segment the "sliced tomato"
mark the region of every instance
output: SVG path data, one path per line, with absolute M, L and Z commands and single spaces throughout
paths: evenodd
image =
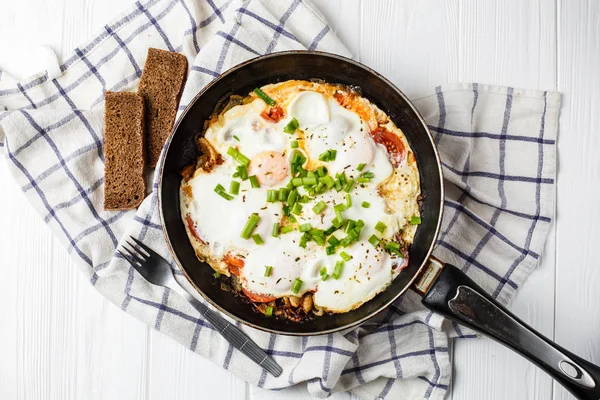
M 282 108 L 278 106 L 274 107 L 270 107 L 269 109 L 264 111 L 260 114 L 262 118 L 263 118 L 268 121 L 276 123 L 280 121 L 284 116 L 284 112 Z
M 244 293 L 248 298 L 254 302 L 261 303 L 265 303 L 270 302 L 277 299 L 275 297 L 267 295 L 259 294 L 252 292 L 244 288 L 242 288 L 242 289 Z
M 230 272 L 234 275 L 239 277 L 241 275 L 241 271 L 240 270 L 244 267 L 245 263 L 243 259 L 234 256 L 230 254 L 226 254 L 224 258 L 224 262 L 228 265 L 229 269 Z
M 200 238 L 195 226 L 195 224 L 190 215 L 191 214 L 187 214 L 186 217 L 186 221 L 188 225 L 189 230 L 191 231 L 194 237 L 204 244 L 206 244 L 206 242 L 202 239 Z
M 386 129 L 381 127 L 371 131 L 371 135 L 376 143 L 379 143 L 385 146 L 387 150 L 393 165 L 396 167 L 400 165 L 404 160 L 406 156 L 406 150 L 404 145 L 401 139 L 397 136 Z

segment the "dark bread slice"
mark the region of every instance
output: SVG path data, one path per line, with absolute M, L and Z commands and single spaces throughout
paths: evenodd
M 187 71 L 187 60 L 184 55 L 149 47 L 148 53 L 138 91 L 144 98 L 146 105 L 147 138 L 148 148 L 148 163 L 150 167 L 156 166 L 163 146 L 173 127 L 177 112 L 179 101 Z
M 139 94 L 127 92 L 105 92 L 105 122 L 104 143 L 105 165 L 104 200 L 104 210 L 122 210 L 131 209 L 139 206 L 145 197 L 146 189 L 146 183 L 144 174 L 146 145 L 145 140 L 144 121 L 145 107 L 143 98 Z

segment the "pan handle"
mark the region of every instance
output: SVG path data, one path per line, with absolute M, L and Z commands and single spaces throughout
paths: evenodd
M 600 368 L 557 345 L 527 325 L 495 300 L 458 268 L 446 263 L 435 275 L 438 275 L 430 283 L 422 301 L 426 307 L 462 324 L 487 335 L 522 355 L 540 367 L 578 398 L 588 400 L 600 400 Z M 439 266 L 440 262 L 434 259 L 433 263 Z

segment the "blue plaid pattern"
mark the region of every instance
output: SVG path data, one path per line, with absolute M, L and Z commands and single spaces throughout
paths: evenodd
M 444 330 L 441 317 L 421 308 L 418 295 L 409 291 L 401 300 L 357 329 L 326 336 L 294 338 L 272 335 L 242 327 L 285 368 L 279 379 L 266 374 L 227 344 L 189 304 L 165 289 L 149 285 L 114 252 L 121 238 L 133 234 L 171 260 L 163 238 L 157 208 L 156 185 L 137 211 L 108 212 L 103 210 L 103 97 L 106 90 L 136 90 L 148 46 L 185 53 L 191 66 L 180 106 L 181 111 L 201 88 L 229 67 L 260 54 L 291 49 L 313 49 L 351 56 L 310 3 L 300 0 L 152 0 L 135 3 L 131 9 L 103 27 L 98 34 L 60 65 L 61 76 L 52 79 L 47 72 L 20 83 L 0 71 L 0 146 L 7 159 L 7 165 L 28 199 L 83 268 L 93 286 L 119 307 L 256 386 L 277 390 L 305 381 L 312 395 L 323 398 L 334 392 L 349 390 L 366 399 L 443 398 L 449 387 L 451 368 L 448 350 L 449 337 L 475 337 L 472 333 L 455 324 Z M 539 259 L 553 216 L 555 165 L 555 144 L 560 99 L 558 94 L 472 84 L 443 86 L 415 101 L 434 134 L 442 156 L 446 177 L 446 212 L 435 255 L 462 268 L 501 302 L 507 303 Z

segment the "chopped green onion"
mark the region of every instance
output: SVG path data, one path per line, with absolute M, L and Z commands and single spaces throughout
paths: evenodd
M 295 140 L 291 142 L 290 146 L 293 150 L 294 149 L 299 147 L 299 144 L 297 140 Z
M 289 217 L 290 221 L 294 223 L 298 222 L 296 221 L 298 220 L 294 217 L 295 216 L 290 214 Z
M 233 135 L 233 138 L 238 141 L 240 141 L 239 137 L 237 135 Z
M 368 240 L 370 244 L 372 244 L 375 248 L 380 243 L 380 239 L 377 236 L 373 234 Z
M 370 182 L 370 178 L 360 177 L 356 180 L 360 183 L 366 183 Z
M 257 233 L 252 235 L 252 238 L 257 245 L 261 245 L 265 243 L 264 242 L 261 236 Z
M 356 227 L 359 227 L 357 228 L 362 229 L 365 225 L 364 221 L 360 219 L 356 221 Z
M 337 228 L 339 228 L 343 225 L 344 221 L 342 218 L 338 218 L 336 214 L 336 218 L 332 221 L 332 224 Z
M 273 311 L 273 307 L 271 306 L 267 306 L 265 310 L 265 315 L 270 316 L 268 317 L 272 316 Z
M 421 224 L 421 217 L 419 216 L 411 216 L 410 219 L 410 223 L 413 225 L 417 225 Z
M 348 208 L 352 207 L 352 202 L 351 195 L 348 193 L 347 192 L 345 197 L 346 201 L 346 207 Z
M 232 180 L 230 186 L 230 193 L 235 195 L 239 194 L 240 183 L 238 181 Z
M 327 274 L 323 274 L 322 276 L 321 274 L 321 279 L 322 281 L 326 281 L 329 277 L 329 275 Z
M 321 167 L 317 168 L 317 173 L 319 176 L 320 177 L 324 177 L 327 173 L 327 168 L 323 166 L 319 166 Z
M 330 235 L 338 229 L 338 227 L 332 226 L 330 227 L 326 230 L 324 232 L 325 236 L 329 236 Z
M 374 173 L 372 172 L 366 172 L 362 174 L 363 177 L 368 178 L 374 178 Z
M 325 188 L 325 184 L 321 181 L 319 181 L 319 182 L 314 188 L 310 188 L 316 193 L 320 193 L 319 194 L 323 193 Z M 310 191 L 309 189 L 309 193 L 310 195 Z
M 303 178 L 296 177 L 298 178 L 292 178 L 292 184 L 295 186 L 302 186 L 303 184 Z
M 348 260 L 352 259 L 352 256 L 351 256 L 344 251 L 343 250 L 340 254 L 341 258 L 345 261 L 350 261 Z
M 370 207 L 370 203 L 366 201 L 363 201 L 362 203 L 362 207 L 364 208 L 368 208 Z
M 306 224 L 301 224 L 299 227 L 299 231 L 302 232 L 306 232 L 312 229 L 312 227 L 310 223 L 304 223 Z
M 291 164 L 294 165 L 299 165 L 299 166 L 303 165 L 306 160 L 306 158 L 300 151 L 296 150 L 294 150 L 294 156 L 293 156 Z
M 275 101 L 259 88 L 255 88 L 254 91 L 254 93 L 266 103 L 271 106 L 273 106 L 277 103 Z
M 367 164 L 361 163 L 357 166 L 357 170 L 360 171 L 362 171 L 366 165 Z
M 256 175 L 253 175 L 249 177 L 249 178 L 251 185 L 252 188 L 259 188 L 260 186 L 258 181 Z
M 337 192 L 340 192 L 341 191 L 343 187 L 339 180 L 336 180 L 335 183 L 335 188 Z
M 313 240 L 318 244 L 316 245 L 324 245 L 325 242 L 324 237 L 320 236 L 313 236 Z
M 302 205 L 300 203 L 296 203 L 292 209 L 292 213 L 296 215 L 301 215 L 302 213 Z
M 354 228 L 356 224 L 355 221 L 349 219 L 349 220 L 346 221 L 346 225 L 344 230 L 347 234 L 351 232 Z
M 384 245 L 384 249 L 389 250 L 396 252 L 399 252 L 400 246 L 400 244 L 395 242 L 388 242 Z
M 321 268 L 320 271 L 320 275 L 323 275 L 327 273 L 327 269 L 325 266 Z
M 315 196 L 316 192 L 316 188 L 315 187 L 311 187 L 308 191 L 308 195 L 311 196 Z
M 334 180 L 331 176 L 327 175 L 323 177 L 322 176 L 321 181 L 330 189 L 335 185 L 335 181 Z
M 338 173 L 336 176 L 339 181 L 341 185 L 346 185 L 347 181 L 346 177 L 344 172 L 340 172 L 342 173 Z
M 331 151 L 330 149 L 330 156 L 329 161 L 334 161 L 336 158 L 337 151 L 332 149 Z
M 251 214 L 246 223 L 241 233 L 241 237 L 244 239 L 249 239 L 252 234 L 253 231 L 258 223 L 260 219 L 259 215 L 255 213 L 254 213 L 252 214 Z
M 375 226 L 375 230 L 383 234 L 387 226 L 382 222 L 380 220 Z
M 217 279 L 221 277 L 219 276 L 221 276 L 219 272 L 215 272 L 213 275 L 213 277 Z
M 336 219 L 343 222 L 343 219 L 342 212 L 338 209 L 335 210 Z
M 349 179 L 344 189 L 345 192 L 348 193 L 350 192 L 354 184 L 354 179 Z
M 277 200 L 277 196 L 278 192 L 275 190 L 268 190 L 267 193 L 267 202 L 274 202 Z
M 240 179 L 244 181 L 248 179 L 248 171 L 246 167 L 242 165 L 241 165 L 237 167 L 237 171 L 239 175 Z
M 337 280 L 340 277 L 344 263 L 344 261 L 340 261 L 342 260 L 338 261 L 337 260 L 333 273 L 331 274 L 332 278 L 333 278 Z
M 334 161 L 336 158 L 337 151 L 332 149 L 324 152 L 319 155 L 319 160 L 322 161 L 326 162 L 330 161 Z
M 231 147 L 229 147 L 227 153 L 229 155 L 233 158 L 240 164 L 244 165 L 246 167 L 250 164 L 250 159 L 236 150 L 235 148 Z
M 239 172 L 236 171 L 232 176 L 234 178 L 239 178 L 240 176 Z
M 345 204 L 343 204 L 339 203 L 341 204 L 337 204 L 334 206 L 334 210 L 337 211 L 341 212 L 342 211 L 346 210 L 346 208 Z
M 290 225 L 288 225 L 281 228 L 280 233 L 283 234 L 288 233 L 294 230 L 294 228 Z
M 265 266 L 265 270 L 264 277 L 269 277 L 271 275 L 272 269 L 274 267 L 270 266 Z
M 321 200 L 312 208 L 313 212 L 318 215 L 319 214 L 325 210 L 327 206 L 325 202 Z
M 298 294 L 302 285 L 303 281 L 298 278 L 296 278 L 293 283 L 292 286 L 291 291 L 296 294 Z
M 298 194 L 299 193 L 295 190 L 291 190 L 289 194 L 287 199 L 287 203 L 291 206 L 295 205 Z
M 215 187 L 214 191 L 222 197 L 228 201 L 233 199 L 233 196 L 230 195 L 225 192 L 223 187 L 220 184 Z
M 317 183 L 317 181 L 315 177 L 308 177 L 308 176 L 304 178 L 300 178 L 302 182 L 302 185 L 316 185 Z M 295 178 L 293 179 L 297 179 L 299 178 Z
M 334 236 L 333 235 L 329 237 L 328 240 L 327 240 L 330 245 L 335 246 L 339 245 L 340 241 Z
M 328 246 L 326 249 L 326 253 L 327 255 L 331 255 L 335 254 L 335 246 Z
M 278 237 L 279 235 L 279 223 L 277 222 L 273 224 L 272 232 L 272 236 L 274 237 Z
M 292 118 L 290 121 L 283 129 L 285 133 L 292 134 L 296 131 L 299 126 L 299 123 L 296 118 Z

